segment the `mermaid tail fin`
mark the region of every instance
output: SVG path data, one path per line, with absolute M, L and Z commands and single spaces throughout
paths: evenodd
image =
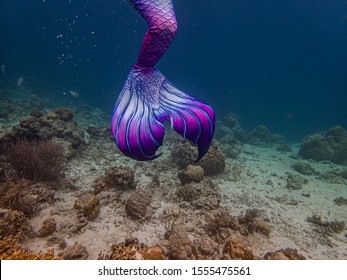
M 214 112 L 210 106 L 188 95 L 174 87 L 156 68 L 149 68 L 143 69 L 138 67 L 134 67 L 131 72 L 115 105 L 112 121 L 112 132 L 116 143 L 119 148 L 125 155 L 138 160 L 150 160 L 160 156 L 155 154 L 156 150 L 162 145 L 165 129 L 163 122 L 165 120 L 169 121 L 173 129 L 185 138 L 190 140 L 198 147 L 199 155 L 197 161 L 205 155 L 211 143 L 214 132 L 215 123 Z

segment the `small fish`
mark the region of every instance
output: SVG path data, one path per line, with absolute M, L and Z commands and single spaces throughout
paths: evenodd
M 16 86 L 21 86 L 23 82 L 23 77 L 19 77 L 17 80 L 16 84 L 18 85 Z
M 2 75 L 5 75 L 5 64 L 2 64 L 1 67 L 1 71 Z
M 70 90 L 69 93 L 74 97 L 78 97 L 78 93 L 76 91 Z

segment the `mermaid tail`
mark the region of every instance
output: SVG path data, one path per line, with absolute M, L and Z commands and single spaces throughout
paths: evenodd
M 173 129 L 185 138 L 190 140 L 198 147 L 199 155 L 197 161 L 206 153 L 211 143 L 214 132 L 215 122 L 214 113 L 211 107 L 179 90 L 166 79 L 154 66 L 170 45 L 176 33 L 177 25 L 171 0 L 129 0 L 134 7 L 145 19 L 149 24 L 149 28 L 144 39 L 138 60 L 136 64 L 131 71 L 125 84 L 115 104 L 112 120 L 112 133 L 118 147 L 125 155 L 138 160 L 150 160 L 160 156 L 155 154 L 156 150 L 162 145 L 165 129 L 163 124 L 164 120 L 169 121 Z

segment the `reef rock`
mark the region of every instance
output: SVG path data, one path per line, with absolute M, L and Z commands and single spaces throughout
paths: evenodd
M 60 120 L 67 121 L 65 122 L 72 120 L 73 118 L 73 114 L 71 110 L 67 108 L 59 108 L 55 110 L 55 112 Z
M 179 143 L 174 146 L 174 147 L 171 154 L 171 157 L 173 161 L 179 168 L 183 169 L 187 167 L 189 165 L 194 163 L 195 162 L 198 155 L 197 149 L 187 141 L 186 141 Z
M 76 242 L 73 246 L 70 246 L 66 248 L 61 252 L 57 255 L 59 256 L 65 260 L 85 260 L 88 258 L 89 254 L 86 247 L 81 245 Z
M 204 170 L 204 175 L 214 175 L 224 171 L 225 165 L 225 155 L 218 151 L 218 145 L 212 144 L 209 149 L 205 156 L 195 165 L 201 166 Z M 179 168 L 184 169 L 195 162 L 198 156 L 197 149 L 190 142 L 186 141 L 185 142 L 179 143 L 174 147 L 172 152 L 171 157 L 173 161 Z
M 197 247 L 199 256 L 198 259 L 215 260 L 221 259 L 221 257 L 219 251 L 219 244 L 215 241 L 210 238 L 205 236 L 198 242 L 197 243 Z
M 305 260 L 306 258 L 300 254 L 298 253 L 296 249 L 287 248 L 285 249 L 281 249 L 274 252 L 269 252 L 264 255 L 263 259 L 266 260 Z
M 171 260 L 193 260 L 198 258 L 198 255 L 196 247 L 193 242 L 191 242 L 186 231 L 185 231 L 183 227 L 179 226 L 174 226 L 173 228 L 165 233 L 165 240 L 161 240 L 160 243 L 161 247 L 164 247 L 167 252 L 167 254 Z
M 15 108 L 11 101 L 4 101 L 2 100 L 0 104 L 0 118 L 7 119 L 8 119 L 9 115 L 15 111 Z
M 299 155 L 306 159 L 312 159 L 318 161 L 329 160 L 335 163 L 347 163 L 347 131 L 343 127 L 339 126 L 335 126 L 326 132 L 321 134 L 316 134 L 305 137 L 299 151 Z
M 263 125 L 259 125 L 250 132 L 248 136 L 248 142 L 253 145 L 282 144 L 286 142 L 284 136 L 278 134 L 272 133 L 270 131 L 267 127 Z
M 95 181 L 93 186 L 94 188 L 94 193 L 96 194 L 105 189 L 134 189 L 136 186 L 135 181 L 135 177 L 134 172 L 131 168 L 127 167 L 111 167 L 106 170 L 104 175 L 99 178 Z
M 128 215 L 138 219 L 141 218 L 145 217 L 147 212 L 147 208 L 150 204 L 151 202 L 151 198 L 147 195 L 145 193 L 139 192 L 134 192 L 129 198 L 126 203 L 126 210 Z
M 94 195 L 89 193 L 85 193 L 78 197 L 74 204 L 74 208 L 84 215 L 87 219 L 92 220 L 96 218 L 99 214 L 100 210 L 100 202 L 98 198 Z
M 38 233 L 38 236 L 43 237 L 45 237 L 53 233 L 56 229 L 56 222 L 54 218 L 49 218 L 45 220 L 44 220 L 40 229 Z
M 182 184 L 184 184 L 189 183 L 193 181 L 195 182 L 199 182 L 203 179 L 204 175 L 204 169 L 200 166 L 188 165 L 186 169 L 178 174 L 178 176 Z
M 110 253 L 99 253 L 98 259 L 107 260 L 143 260 L 147 256 L 146 260 L 147 259 L 151 259 L 150 257 L 153 257 L 153 259 L 158 259 L 162 256 L 157 249 L 150 250 L 147 255 L 146 252 L 149 248 L 138 240 L 137 238 L 130 237 L 125 239 L 125 241 L 117 244 L 112 244 Z M 156 245 L 152 247 L 157 247 Z
M 223 249 L 223 258 L 229 260 L 255 260 L 256 258 L 253 253 L 252 250 L 247 247 L 241 239 L 235 238 L 231 238 L 224 244 Z
M 297 162 L 291 165 L 291 167 L 296 171 L 304 175 L 314 175 L 316 173 L 313 167 L 307 163 L 301 162 Z
M 74 122 L 72 112 L 68 109 L 64 108 L 60 108 L 55 111 L 45 113 L 34 111 L 31 115 L 20 117 L 20 124 L 12 129 L 4 138 L 5 142 L 14 139 L 21 139 L 26 138 L 26 139 L 49 140 L 53 138 L 59 138 L 70 143 L 73 149 L 77 149 L 84 144 L 82 131 L 78 128 L 76 123 Z
M 220 204 L 221 198 L 220 194 L 217 188 L 210 179 L 205 177 L 202 181 L 198 183 L 194 182 L 178 187 L 176 194 L 184 200 L 189 202 L 191 206 L 197 209 L 203 209 L 210 210 L 218 208 Z
M 227 113 L 229 114 L 225 115 L 222 121 L 223 124 L 229 128 L 232 129 L 238 126 L 239 126 L 239 122 L 238 117 L 236 114 L 232 113 Z
M 9 236 L 17 237 L 21 238 L 28 237 L 32 234 L 32 229 L 28 221 L 22 212 L 9 210 L 10 209 L 4 209 L 0 208 L 0 239 L 3 239 Z
M 209 149 L 207 153 L 197 164 L 201 166 L 204 170 L 205 175 L 209 176 L 218 174 L 224 171 L 225 167 L 225 158 L 224 154 L 219 151 L 217 146 L 216 144 L 212 144 Z
M 236 114 L 232 113 L 228 113 L 223 119 L 222 121 L 217 121 L 216 124 L 216 128 L 214 137 L 222 142 L 226 143 L 230 142 L 230 139 L 234 139 L 231 141 L 238 141 L 245 142 L 247 139 L 247 132 L 240 126 L 239 122 L 239 118 Z
M 301 189 L 303 185 L 308 183 L 308 180 L 301 176 L 297 175 L 295 175 L 288 173 L 287 183 L 286 187 L 289 189 L 297 190 Z
M 148 247 L 145 251 L 143 255 L 143 258 L 146 260 L 164 260 L 165 258 L 165 254 L 164 256 L 162 249 L 157 245 L 154 246 Z
M 207 224 L 205 225 L 205 229 L 207 233 L 217 241 L 217 242 L 222 243 L 229 237 L 233 235 L 236 230 L 237 232 L 240 228 L 237 218 L 233 217 L 229 212 L 221 209 L 217 209 L 214 211 L 209 211 Z

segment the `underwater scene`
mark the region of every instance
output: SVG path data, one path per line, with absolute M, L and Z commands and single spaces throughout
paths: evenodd
M 266 1 L 252 0 L 58 0 L 0 0 L 0 259 L 131 260 L 322 260 L 347 259 L 347 0 L 270 0 Z

